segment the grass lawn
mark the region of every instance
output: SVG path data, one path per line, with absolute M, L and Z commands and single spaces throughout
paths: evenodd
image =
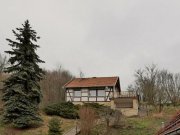
M 47 135 L 48 131 L 48 124 L 49 120 L 53 117 L 42 114 L 42 118 L 44 122 L 43 121 L 43 125 L 37 128 L 32 128 L 23 130 L 19 130 L 7 127 L 5 127 L 5 126 L 1 124 L 0 127 L 0 135 Z M 75 120 L 68 119 L 64 119 L 59 117 L 62 121 L 61 127 L 63 130 L 65 132 L 72 128 L 75 124 Z
M 171 107 L 165 107 L 163 113 L 158 113 L 157 111 L 153 110 L 151 114 L 149 116 L 143 117 L 139 117 L 125 118 L 125 126 L 121 128 L 109 128 L 109 132 L 105 134 L 110 135 L 155 135 L 157 132 L 161 127 L 162 122 L 168 122 L 179 109 L 180 111 L 180 107 L 175 107 L 177 108 Z M 97 132 L 100 131 L 104 131 L 106 130 L 106 126 L 105 124 L 101 124 L 101 125 L 96 126 L 94 130 L 93 135 L 97 135 Z
M 105 134 L 109 135 L 154 135 L 160 127 L 161 126 L 161 122 L 166 120 L 164 119 L 166 118 L 157 118 L 149 117 L 143 118 L 136 117 L 132 118 L 126 118 L 125 126 L 121 128 L 112 128 L 112 127 L 110 128 L 108 133 Z M 104 124 L 100 125 L 99 126 L 96 130 L 97 130 L 101 131 L 106 130 L 106 125 Z M 93 135 L 96 135 L 96 133 L 93 133 Z
M 110 130 L 111 135 L 154 135 L 161 127 L 162 122 L 168 122 L 177 111 L 180 110 L 180 107 L 175 107 L 177 108 L 171 107 L 165 107 L 163 113 L 160 113 L 160 114 L 156 112 L 153 113 L 149 116 L 142 118 L 137 117 L 131 118 L 127 118 L 126 121 L 126 126 L 124 128 L 120 129 L 115 129 L 111 128 L 111 132 Z
M 165 107 L 163 113 L 158 113 L 155 111 L 152 112 L 149 116 L 141 118 L 140 117 L 126 118 L 125 119 L 125 126 L 122 128 L 110 128 L 108 135 L 154 135 L 161 127 L 161 123 L 169 121 L 175 113 L 179 110 L 180 110 L 180 107 L 175 107 L 177 108 L 171 107 Z M 42 114 L 42 117 L 44 121 L 42 126 L 37 128 L 33 128 L 25 130 L 19 130 L 11 128 L 6 127 L 2 125 L 0 125 L 0 135 L 47 135 L 48 131 L 48 124 L 49 120 L 53 117 Z M 62 126 L 61 124 L 62 129 L 66 132 L 67 131 L 75 125 L 75 120 L 65 119 L 59 117 L 62 121 Z M 94 130 L 92 135 L 97 135 L 97 132 L 101 133 L 105 131 L 106 131 L 106 125 L 104 124 L 100 124 L 102 125 L 97 125 Z M 7 134 L 4 133 L 8 132 L 7 133 Z
M 111 131 L 112 135 L 154 135 L 160 127 L 161 126 L 161 122 L 165 121 L 165 118 L 157 118 L 151 117 L 147 117 L 145 118 L 127 118 L 127 122 L 125 127 L 121 129 L 113 129 L 112 127 Z

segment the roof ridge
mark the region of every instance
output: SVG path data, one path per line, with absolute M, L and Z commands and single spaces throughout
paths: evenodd
M 96 87 L 105 86 L 115 86 L 117 83 L 119 79 L 119 77 L 117 76 L 115 77 L 93 77 L 89 78 L 91 77 L 85 78 L 72 78 L 74 79 L 70 81 L 63 86 L 65 87 L 91 87 L 98 86 Z
M 113 76 L 109 77 L 81 77 L 83 78 L 79 77 L 75 77 L 75 79 L 85 79 L 98 78 L 120 78 L 117 76 Z

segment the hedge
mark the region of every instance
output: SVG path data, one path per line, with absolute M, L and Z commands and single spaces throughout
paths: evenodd
M 44 112 L 48 115 L 53 115 L 60 116 L 64 118 L 73 119 L 79 118 L 78 113 L 78 107 L 73 104 L 74 103 L 68 102 L 63 102 L 61 103 L 60 103 L 49 105 L 48 106 L 44 108 Z

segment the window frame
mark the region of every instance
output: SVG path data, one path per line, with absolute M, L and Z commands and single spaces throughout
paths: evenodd
M 79 98 L 80 97 L 81 99 L 82 94 L 81 89 L 74 89 L 73 96 L 73 98 Z M 76 91 L 80 92 L 78 96 L 75 95 L 75 92 L 78 92 Z
M 97 90 L 95 89 L 89 89 L 89 93 L 88 97 L 97 97 Z M 96 94 L 92 96 L 91 93 L 91 91 L 94 91 L 95 93 Z

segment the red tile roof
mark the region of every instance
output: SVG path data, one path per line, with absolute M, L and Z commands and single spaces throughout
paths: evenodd
M 115 86 L 118 82 L 119 84 L 119 77 L 93 77 L 91 78 L 76 78 L 72 80 L 64 85 L 65 88 L 75 88 L 82 87 L 80 88 L 85 87 L 94 87 L 109 86 Z
M 174 135 L 180 135 L 177 133 L 180 133 L 180 109 L 177 113 L 171 120 L 166 126 L 165 124 L 165 127 L 159 130 L 157 134 L 158 135 L 169 135 L 171 133 Z

